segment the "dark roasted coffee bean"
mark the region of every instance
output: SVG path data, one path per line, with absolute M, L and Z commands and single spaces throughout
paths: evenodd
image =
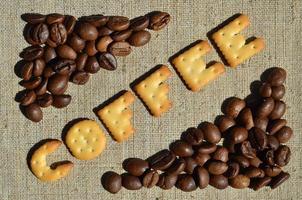
M 141 17 L 137 17 L 131 20 L 130 26 L 133 31 L 140 31 L 146 29 L 149 25 L 149 18 L 146 16 L 139 16 Z
M 227 138 L 225 138 L 223 142 L 223 146 L 227 148 L 230 154 L 231 153 L 235 153 L 236 149 L 235 150 L 236 144 L 232 141 L 231 140 L 228 136 Z
M 123 164 L 123 169 L 130 173 L 132 175 L 137 176 L 141 176 L 148 168 L 149 167 L 148 162 L 139 158 L 129 158 L 125 160 L 124 159 L 122 166 Z
M 286 78 L 286 71 L 282 68 L 277 68 L 278 67 L 271 69 L 271 70 L 267 77 L 266 81 L 269 83 L 273 86 L 279 86 L 283 84 Z
M 130 25 L 130 21 L 129 20 L 127 17 L 119 16 L 111 16 L 108 21 L 107 24 L 108 28 L 110 28 L 112 30 L 116 31 L 120 31 L 128 29 L 129 25 Z
M 215 161 L 216 160 L 224 162 L 227 162 L 228 160 L 228 153 L 229 153 L 227 149 L 227 148 L 220 146 L 219 145 L 214 153 L 213 153 L 212 157 Z
M 214 187 L 218 189 L 223 189 L 227 188 L 229 184 L 228 185 L 228 180 L 225 176 L 221 175 L 211 175 L 210 178 L 209 184 Z
M 277 176 L 278 175 L 279 175 L 282 170 L 280 167 L 276 166 L 265 165 L 263 168 L 263 170 L 266 176 L 273 177 Z
M 252 158 L 248 159 L 249 162 L 251 166 L 255 167 L 259 167 L 261 163 L 262 165 L 263 162 L 257 157 Z
M 210 177 L 208 171 L 204 168 L 199 166 L 195 168 L 194 174 L 196 178 L 196 182 L 197 186 L 201 189 L 203 189 L 207 187 L 209 183 Z
M 31 61 L 41 57 L 43 56 L 44 50 L 43 48 L 37 45 L 33 46 L 30 46 L 24 49 L 23 50 L 20 54 L 20 57 L 27 61 Z
M 238 175 L 235 177 L 229 180 L 229 183 L 231 187 L 238 189 L 243 189 L 248 187 L 250 183 L 250 178 L 247 176 L 243 175 L 239 174 L 241 175 Z
M 272 135 L 268 135 L 267 138 L 267 147 L 273 150 L 279 149 L 277 148 L 280 146 L 280 142 L 279 141 L 276 137 Z
M 49 92 L 50 92 L 54 95 L 59 95 L 64 93 L 67 89 L 68 81 L 69 77 L 66 75 L 54 74 L 56 75 L 51 76 L 48 81 L 47 88 Z
M 34 91 L 32 90 L 25 90 L 20 93 L 20 97 L 19 102 L 22 104 L 20 105 L 26 106 L 32 104 L 36 99 L 36 95 Z
M 236 123 L 232 118 L 231 118 L 227 116 L 223 116 L 219 117 L 215 124 L 216 124 L 216 125 L 219 129 L 222 134 L 222 137 L 224 137 L 224 134 L 227 130 L 237 124 Z
M 157 31 L 163 29 L 169 22 L 171 18 L 171 17 L 168 13 L 164 12 L 162 12 L 156 11 L 158 12 L 153 12 L 150 17 L 149 29 Z
M 203 122 L 201 125 L 200 129 L 202 130 L 204 137 L 205 140 L 211 143 L 218 143 L 221 139 L 221 134 L 217 126 L 216 127 L 213 123 L 207 122 Z
M 175 159 L 176 158 L 174 154 L 168 150 L 166 149 L 165 149 L 158 152 L 147 159 L 148 162 L 150 167 L 156 170 L 164 170 L 171 166 Z
M 122 184 L 122 179 L 120 175 L 114 172 L 110 171 L 109 171 L 105 173 L 104 173 L 101 179 L 102 184 L 105 190 L 109 191 L 109 192 L 114 194 L 120 191 Z
M 286 106 L 284 102 L 282 101 L 275 101 L 275 104 L 273 109 L 269 116 L 269 117 L 271 120 L 280 119 L 284 114 L 286 110 Z
M 59 57 L 60 56 L 62 58 L 66 59 L 75 60 L 77 56 L 76 52 L 69 46 L 65 44 L 61 45 L 56 48 L 56 51 Z
M 22 14 L 21 17 L 24 21 L 29 23 L 34 24 L 43 23 L 45 21 L 46 17 L 46 16 L 41 14 L 35 13 L 25 13 L 27 14 Z
M 261 129 L 261 130 L 266 131 L 268 123 L 268 118 L 264 117 L 266 118 L 261 118 L 257 117 L 255 118 L 254 119 L 254 126 Z
M 77 24 L 76 28 L 75 28 L 79 36 L 84 40 L 96 40 L 98 36 L 98 32 L 95 26 L 94 26 L 89 23 L 83 22 L 81 22 Z
M 49 46 L 45 46 L 44 49 L 44 59 L 46 63 L 47 63 L 57 57 L 57 55 L 55 49 Z
M 186 157 L 184 158 L 185 162 L 185 167 L 184 171 L 189 174 L 192 174 L 196 166 L 198 166 L 198 164 L 195 159 L 194 159 L 191 157 Z
M 241 143 L 241 142 L 245 141 L 248 137 L 248 132 L 245 128 L 236 126 L 234 127 L 232 127 L 229 132 L 227 136 L 231 141 L 232 142 L 235 144 Z
M 96 73 L 100 70 L 100 66 L 95 56 L 91 56 L 93 57 L 88 57 L 84 68 L 85 71 L 92 74 Z
M 33 76 L 41 76 L 43 73 L 45 66 L 46 65 L 44 60 L 42 59 L 37 59 L 32 63 L 34 63 L 33 66 Z
M 274 156 L 274 151 L 272 150 L 268 150 L 264 152 L 264 160 L 266 164 L 271 165 L 275 165 Z
M 37 102 L 39 106 L 43 108 L 48 107 L 51 105 L 52 105 L 53 101 L 53 98 L 51 94 L 47 93 L 44 94 L 37 97 Z
M 89 56 L 85 53 L 82 53 L 78 54 L 78 55 L 75 61 L 76 65 L 76 69 L 79 71 L 83 71 L 88 57 Z
M 22 68 L 21 71 L 21 77 L 25 80 L 27 81 L 28 80 L 32 77 L 34 63 L 33 65 L 33 62 L 31 61 L 27 62 L 26 62 Z
M 151 37 L 151 35 L 148 31 L 144 30 L 140 30 L 142 31 L 138 31 L 133 33 L 132 34 L 128 39 L 129 44 L 133 46 L 138 47 L 142 46 L 146 44 L 150 41 Z
M 47 89 L 48 79 L 46 78 L 45 77 L 37 88 L 35 88 L 35 91 L 36 95 L 42 95 L 46 93 L 47 91 Z
M 262 102 L 258 107 L 256 110 L 256 116 L 260 118 L 264 118 L 269 116 L 273 110 L 275 105 L 275 104 L 274 100 L 270 97 L 269 98 L 265 98 Z
M 170 167 L 166 170 L 167 174 L 172 174 L 177 175 L 181 173 L 183 171 L 184 171 L 186 164 L 185 160 L 182 158 L 178 158 L 180 159 L 176 159 Z
M 32 36 L 33 28 L 34 30 L 35 25 L 31 24 L 27 23 L 29 24 L 26 24 L 24 28 L 23 33 L 24 38 L 26 41 L 27 42 L 32 45 L 38 45 L 38 41 L 35 41 Z
M 249 141 L 245 141 L 240 144 L 240 148 L 242 155 L 243 155 L 248 158 L 252 158 L 256 157 L 256 150 L 253 148 L 252 147 Z
M 271 121 L 268 126 L 267 128 L 267 132 L 271 135 L 274 135 L 276 133 L 287 124 L 287 121 L 284 119 L 277 119 L 272 121 Z
M 182 134 L 181 139 L 188 143 L 188 144 L 193 145 L 197 145 L 201 144 L 202 140 L 203 142 L 204 135 L 203 137 L 203 132 L 201 131 L 202 130 L 194 127 L 190 127 L 192 128 L 189 128 Z
M 24 115 L 30 120 L 34 122 L 38 122 L 42 120 L 43 116 L 42 110 L 41 109 L 37 104 L 33 103 L 29 105 L 24 107 Z
M 53 70 L 57 73 L 61 75 L 68 75 L 74 71 L 75 71 L 76 68 L 75 63 L 73 60 L 65 59 L 59 59 L 54 62 L 53 62 L 48 66 L 51 66 Z
M 107 22 L 109 19 L 109 17 L 101 15 L 92 15 L 88 16 L 85 16 L 80 19 L 82 21 L 87 22 L 91 24 L 96 27 L 104 26 Z
M 219 161 L 209 161 L 207 164 L 207 168 L 209 173 L 211 174 L 218 175 L 222 174 L 226 172 L 228 168 L 228 165 L 226 163 Z
M 166 190 L 170 189 L 175 185 L 177 181 L 178 175 L 162 173 L 159 178 L 157 185 L 159 187 L 162 189 Z
M 285 94 L 285 89 L 284 85 L 279 85 L 281 86 L 276 86 L 272 87 L 272 98 L 276 100 L 278 100 L 282 99 Z
M 62 23 L 64 20 L 65 16 L 61 14 L 55 13 L 50 13 L 52 14 L 48 14 L 46 18 L 46 20 L 47 24 Z
M 108 53 L 103 53 L 99 54 L 97 58 L 99 63 L 100 67 L 104 69 L 109 70 L 111 71 L 116 69 L 117 67 L 117 63 L 116 59 L 112 54 Z
M 53 98 L 52 106 L 56 107 L 57 108 L 63 108 L 69 105 L 71 101 L 71 97 L 72 96 L 68 95 L 62 94 L 64 95 L 54 95 Z
M 193 175 L 185 174 L 180 174 L 178 177 L 177 183 L 176 184 L 177 188 L 178 188 L 183 191 L 187 192 L 194 191 L 197 187 L 195 182 L 192 176 Z
M 271 188 L 274 189 L 276 188 L 286 181 L 286 180 L 290 178 L 290 174 L 286 172 L 284 172 L 282 171 L 279 175 L 273 178 L 272 179 L 270 183 Z
M 267 137 L 265 132 L 258 128 L 255 127 L 253 128 L 249 131 L 249 140 L 252 146 L 257 150 L 264 150 L 262 149 L 266 148 L 267 144 Z
M 22 80 L 20 83 L 20 85 L 27 89 L 31 89 L 30 90 L 37 88 L 40 84 L 42 80 L 42 78 L 40 77 L 33 77 L 32 79 L 25 81 L 26 80 Z
M 202 143 L 200 146 L 199 146 L 197 151 L 202 154 L 210 154 L 216 151 L 217 147 L 217 145 L 216 144 L 212 144 L 207 142 Z
M 243 108 L 245 109 L 242 109 L 238 116 L 237 121 L 238 119 L 239 124 L 246 128 L 248 130 L 252 128 L 253 126 L 254 128 L 254 123 L 251 109 L 247 107 Z
M 285 126 L 279 130 L 274 136 L 277 138 L 280 143 L 285 143 L 289 141 L 293 134 L 293 130 L 289 127 L 287 126 Z
M 260 96 L 265 98 L 267 97 L 271 97 L 272 93 L 272 89 L 269 83 L 264 83 L 260 86 L 259 91 Z
M 113 40 L 109 35 L 105 36 L 104 36 L 100 38 L 99 38 L 96 44 L 96 49 L 101 52 L 107 52 L 107 49 L 109 45 L 110 44 L 114 41 Z
M 134 176 L 130 174 L 125 173 L 121 175 L 122 177 L 122 186 L 129 190 L 137 190 L 141 188 L 142 188 L 142 184 L 139 178 L 139 177 Z
M 211 158 L 209 154 L 204 154 L 197 152 L 197 153 L 193 155 L 193 159 L 197 162 L 198 165 L 202 166 Z
M 64 25 L 60 23 L 55 23 L 50 26 L 50 34 L 49 38 L 47 42 L 49 46 L 54 47 L 58 46 L 56 45 L 64 44 L 66 42 L 67 38 L 67 32 Z
M 181 140 L 177 140 L 173 142 L 170 145 L 170 150 L 176 155 L 181 157 L 185 157 L 192 156 L 194 152 L 192 148 L 192 146 L 185 142 Z
M 130 44 L 127 42 L 114 42 L 109 45 L 108 51 L 115 56 L 126 56 L 130 54 L 132 50 Z
M 132 30 L 130 29 L 126 29 L 126 30 L 115 32 L 111 34 L 111 38 L 115 41 L 123 41 L 127 39 L 131 36 Z
M 77 52 L 81 52 L 85 47 L 85 41 L 76 34 L 74 33 L 72 33 L 70 37 L 69 37 L 67 42 L 72 49 Z
M 284 145 L 280 146 L 274 153 L 274 160 L 276 164 L 282 167 L 288 164 L 290 160 L 291 154 L 290 148 L 288 146 Z
M 232 118 L 236 118 L 240 112 L 246 105 L 245 101 L 241 99 L 236 97 L 233 97 L 228 100 L 227 101 L 225 105 L 224 105 L 222 110 L 224 114 Z
M 43 76 L 46 78 L 48 78 L 55 74 L 55 71 L 51 68 L 53 67 L 48 67 L 50 66 L 46 67 L 45 68 L 43 72 Z
M 233 178 L 238 175 L 240 170 L 240 166 L 237 162 L 231 161 L 228 164 L 228 168 L 226 172 L 225 171 L 224 175 L 229 178 Z
M 65 15 L 64 24 L 67 34 L 69 34 L 73 32 L 76 22 L 76 18 L 73 16 L 69 15 Z
M 112 30 L 105 26 L 103 26 L 99 28 L 98 31 L 98 35 L 99 37 L 106 36 L 111 35 L 109 34 L 113 33 L 113 30 Z
M 90 40 L 92 41 L 88 41 L 86 42 L 85 51 L 86 52 L 88 56 L 93 56 L 99 51 L 96 49 L 96 45 L 95 40 Z
M 89 73 L 80 71 L 76 72 L 72 75 L 71 81 L 76 84 L 81 85 L 82 85 L 88 82 L 90 76 Z
M 33 41 L 34 41 L 38 44 L 44 44 L 47 40 L 49 36 L 49 32 L 48 28 L 46 24 L 41 23 L 36 25 L 32 28 L 31 32 L 31 36 Z
M 271 182 L 271 178 L 269 177 L 264 177 L 262 178 L 258 178 L 253 181 L 251 187 L 254 188 L 252 189 L 256 191 L 260 189 L 265 186 L 266 186 Z
M 150 169 L 152 170 L 147 171 L 144 175 L 142 179 L 142 183 L 144 187 L 150 188 L 156 185 L 159 179 L 159 173 L 158 175 L 157 171 Z
M 261 178 L 265 176 L 265 172 L 261 169 L 256 167 L 248 167 L 250 168 L 246 169 L 244 175 L 245 175 L 250 178 Z
M 245 157 L 240 155 L 233 155 L 232 157 L 231 155 L 231 160 L 237 162 L 242 168 L 246 168 L 250 166 L 249 160 Z

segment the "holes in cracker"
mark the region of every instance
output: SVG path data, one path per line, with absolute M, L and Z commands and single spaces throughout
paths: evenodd
M 223 32 L 221 32 L 221 36 L 225 36 L 225 33 Z

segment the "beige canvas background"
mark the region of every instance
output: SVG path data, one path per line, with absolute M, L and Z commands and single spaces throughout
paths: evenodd
M 301 71 L 302 55 L 301 39 L 302 25 L 301 15 L 302 11 L 302 4 L 301 0 L 267 1 L 254 0 L 244 1 L 201 0 L 191 1 L 156 0 L 152 1 L 126 0 L 55 0 L 51 1 L 41 0 L 24 1 L 13 0 L 0 2 L 0 113 L 0 199 L 11 199 L 15 200 L 38 199 L 125 199 L 237 199 L 301 199 L 302 169 L 301 150 L 302 114 L 301 95 L 302 75 Z M 187 127 L 194 126 L 205 120 L 213 121 L 216 115 L 221 114 L 220 105 L 225 98 L 232 96 L 245 97 L 250 93 L 249 87 L 251 82 L 258 79 L 261 74 L 267 67 L 282 66 L 289 72 L 286 84 L 287 91 L 285 99 L 288 107 L 285 117 L 294 131 L 294 138 L 288 143 L 293 153 L 290 163 L 285 169 L 291 173 L 291 179 L 276 190 L 266 188 L 257 192 L 247 189 L 243 190 L 227 189 L 220 192 L 211 187 L 189 193 L 182 192 L 176 189 L 165 191 L 157 188 L 134 191 L 121 190 L 117 195 L 112 195 L 103 189 L 100 182 L 101 175 L 109 169 L 122 173 L 121 162 L 128 157 L 138 157 L 145 158 L 159 150 L 167 147 L 170 142 L 178 137 Z M 246 13 L 249 17 L 252 25 L 244 32 L 248 35 L 262 36 L 266 42 L 266 50 L 235 69 L 227 68 L 227 73 L 198 93 L 192 93 L 186 89 L 169 64 L 174 76 L 168 81 L 171 88 L 169 95 L 173 103 L 173 108 L 161 118 L 155 118 L 149 115 L 141 102 L 137 99 L 133 106 L 134 116 L 133 122 L 136 129 L 136 135 L 120 145 L 113 142 L 107 133 L 108 145 L 103 155 L 92 161 L 80 161 L 71 156 L 63 145 L 49 160 L 49 162 L 64 159 L 72 160 L 76 166 L 68 177 L 51 184 L 39 182 L 31 173 L 26 164 L 26 157 L 29 150 L 35 143 L 46 138 L 61 138 L 62 130 L 65 124 L 75 118 L 86 117 L 97 120 L 92 109 L 121 90 L 128 89 L 132 81 L 159 63 L 168 64 L 168 58 L 187 45 L 198 39 L 206 39 L 206 33 L 223 21 L 236 13 Z M 55 12 L 78 16 L 94 14 L 121 15 L 132 17 L 138 16 L 154 10 L 161 10 L 171 13 L 172 20 L 168 27 L 159 32 L 153 32 L 151 41 L 144 47 L 135 49 L 130 56 L 118 59 L 118 70 L 111 72 L 102 70 L 97 74 L 84 86 L 70 85 L 68 91 L 73 97 L 72 103 L 65 109 L 44 109 L 44 120 L 39 123 L 33 123 L 23 117 L 14 99 L 15 93 L 22 88 L 17 84 L 20 79 L 14 74 L 14 64 L 19 60 L 18 53 L 27 45 L 22 36 L 22 31 L 25 24 L 20 18 L 21 13 L 32 12 L 48 13 Z M 218 54 L 214 51 L 206 59 L 220 60 Z

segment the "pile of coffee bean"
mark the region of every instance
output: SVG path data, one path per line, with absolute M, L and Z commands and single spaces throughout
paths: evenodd
M 57 14 L 57 13 L 45 15 L 33 13 L 21 15 L 22 19 L 27 22 L 23 34 L 26 41 L 31 45 L 23 50 L 19 55 L 23 60 L 19 62 L 19 66 L 18 75 L 23 79 L 19 84 L 26 89 L 16 94 L 16 100 L 20 103 L 22 111 L 27 118 L 35 122 L 42 120 L 43 116 L 41 109 L 52 105 L 57 108 L 62 108 L 67 106 L 71 101 L 71 96 L 65 93 L 67 89 L 69 81 L 81 85 L 85 84 L 89 80 L 90 74 L 96 73 L 102 68 L 109 70 L 115 70 L 117 66 L 117 62 L 115 56 L 126 56 L 130 54 L 132 50 L 132 46 L 137 47 L 143 46 L 149 42 L 151 35 L 146 29 L 157 31 L 165 27 L 170 22 L 170 15 L 165 12 L 156 11 L 130 20 L 126 17 L 120 16 L 112 16 L 94 15 L 81 17 L 77 20 L 74 16 Z
M 105 189 L 112 193 L 116 193 L 123 187 L 129 190 L 137 190 L 143 187 L 149 188 L 157 186 L 165 190 L 170 189 L 175 186 L 180 190 L 188 192 L 198 188 L 203 189 L 210 185 L 218 189 L 224 189 L 230 186 L 237 189 L 250 188 L 256 191 L 265 186 L 269 186 L 273 189 L 280 185 L 290 177 L 289 173 L 283 171 L 282 167 L 288 164 L 290 159 L 291 153 L 289 147 L 284 144 L 289 141 L 293 134 L 292 128 L 286 126 L 287 120 L 281 119 L 285 111 L 285 103 L 280 100 L 284 95 L 285 89 L 283 84 L 286 77 L 286 71 L 281 68 L 272 68 L 258 91 L 259 103 L 254 107 L 250 107 L 247 101 L 234 97 L 226 100 L 222 110 L 224 114 L 218 117 L 215 123 L 207 122 L 202 122 L 198 128 L 193 127 L 189 128 L 182 134 L 180 139 L 171 143 L 169 149 L 164 149 L 153 155 L 145 160 L 138 158 L 129 158 L 123 161 L 123 169 L 127 172 L 121 175 L 111 171 L 104 173 L 102 177 L 102 184 Z

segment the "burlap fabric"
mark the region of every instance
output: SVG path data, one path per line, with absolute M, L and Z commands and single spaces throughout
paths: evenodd
M 302 115 L 301 97 L 302 93 L 301 65 L 302 61 L 301 35 L 302 29 L 302 4 L 301 0 L 277 1 L 221 1 L 203 0 L 189 1 L 157 0 L 151 1 L 103 0 L 61 0 L 47 1 L 43 0 L 25 1 L 12 0 L 0 2 L 0 58 L 1 62 L 0 83 L 0 106 L 1 118 L 0 127 L 0 199 L 24 200 L 29 199 L 70 199 L 74 200 L 107 199 L 217 199 L 301 199 L 302 171 L 301 149 Z M 294 138 L 288 143 L 293 153 L 290 163 L 285 169 L 291 173 L 291 179 L 276 190 L 266 188 L 256 192 L 248 189 L 242 190 L 228 189 L 220 191 L 210 187 L 189 193 L 174 189 L 166 191 L 157 188 L 134 191 L 121 190 L 118 194 L 112 195 L 103 189 L 100 182 L 101 175 L 109 169 L 122 173 L 121 162 L 128 157 L 138 157 L 145 158 L 159 150 L 167 147 L 172 140 L 179 138 L 180 133 L 190 126 L 196 126 L 201 122 L 206 120 L 213 121 L 216 115 L 221 113 L 220 107 L 223 100 L 231 96 L 246 97 L 250 92 L 250 83 L 258 79 L 263 70 L 273 66 L 283 66 L 289 74 L 286 83 L 287 92 L 285 98 L 288 108 L 285 117 L 294 131 Z M 26 157 L 29 150 L 35 143 L 46 138 L 61 138 L 62 130 L 65 124 L 75 118 L 84 117 L 98 120 L 92 109 L 123 89 L 129 89 L 129 84 L 134 80 L 157 64 L 167 64 L 170 56 L 197 39 L 206 39 L 207 32 L 235 13 L 245 13 L 250 17 L 251 26 L 244 32 L 248 35 L 262 36 L 267 45 L 264 51 L 235 69 L 227 68 L 227 73 L 200 92 L 194 93 L 187 90 L 170 65 L 174 75 L 168 82 L 171 89 L 169 95 L 173 103 L 172 109 L 161 118 L 155 118 L 149 115 L 142 103 L 137 99 L 133 106 L 134 116 L 133 122 L 136 129 L 135 135 L 126 142 L 119 144 L 113 142 L 107 133 L 108 145 L 103 155 L 92 161 L 80 161 L 71 156 L 63 145 L 49 160 L 49 162 L 65 159 L 73 161 L 75 165 L 71 173 L 68 177 L 54 183 L 42 183 L 32 175 L 26 164 Z M 22 89 L 18 84 L 19 79 L 14 73 L 14 64 L 19 60 L 18 53 L 27 45 L 22 36 L 22 31 L 25 24 L 20 18 L 21 13 L 31 12 L 48 13 L 55 12 L 79 16 L 99 13 L 109 15 L 139 16 L 154 10 L 168 11 L 173 18 L 168 27 L 159 32 L 153 32 L 151 41 L 144 47 L 135 49 L 130 56 L 118 59 L 118 69 L 114 72 L 102 70 L 97 74 L 84 86 L 69 85 L 68 92 L 73 96 L 72 103 L 65 109 L 44 108 L 44 120 L 39 123 L 33 123 L 23 117 L 14 99 L 15 93 Z M 220 60 L 218 54 L 214 51 L 208 56 L 208 60 Z

